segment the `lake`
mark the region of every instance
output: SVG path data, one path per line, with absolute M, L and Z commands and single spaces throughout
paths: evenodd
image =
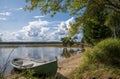
M 55 47 L 27 47 L 21 46 L 19 47 L 15 47 L 17 48 L 11 47 L 0 47 L 0 68 L 4 66 L 3 65 L 8 61 L 12 61 L 11 60 L 17 57 L 22 58 L 26 58 L 30 59 L 28 58 L 38 59 L 42 59 L 44 58 L 49 59 L 54 57 L 57 56 L 58 60 L 58 62 L 65 60 L 65 59 L 70 57 L 80 52 L 77 52 L 81 49 L 79 48 L 71 48 Z M 5 75 L 8 75 L 12 72 L 11 71 L 13 68 L 10 64 L 9 62 L 6 70 Z

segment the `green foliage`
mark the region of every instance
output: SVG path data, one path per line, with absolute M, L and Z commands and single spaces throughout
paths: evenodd
M 29 69 L 25 71 L 23 71 L 18 74 L 17 75 L 15 78 L 16 79 L 21 79 L 19 78 L 24 77 L 26 79 L 56 79 L 54 76 L 48 77 L 36 75 L 35 74 L 34 70 Z M 35 76 L 34 77 L 34 75 L 35 75 Z
M 52 15 L 50 16 L 54 16 L 57 12 L 70 12 L 71 16 L 72 14 L 76 14 L 80 12 L 79 11 L 84 5 L 85 7 L 85 3 L 86 4 L 88 0 L 27 0 L 25 1 L 30 3 L 30 5 L 27 5 L 25 8 L 26 10 L 30 10 L 31 11 L 37 8 L 39 8 L 41 13 L 44 14 L 50 13 Z
M 75 51 L 74 50 L 70 48 L 71 49 L 63 48 L 63 50 L 62 54 L 59 54 L 63 57 L 68 58 L 74 55 L 75 53 Z
M 110 39 L 106 39 L 97 44 L 93 49 L 85 51 L 84 54 L 84 59 L 83 63 L 82 63 L 74 74 L 74 78 L 77 79 L 94 79 L 92 78 L 100 79 L 98 78 L 102 79 L 104 78 L 105 79 L 111 78 L 114 79 L 119 79 L 120 75 L 119 76 L 120 72 L 120 39 L 116 39 L 108 38 Z
M 116 68 L 109 67 L 111 68 L 107 67 L 103 66 L 104 65 L 99 65 L 97 66 L 93 64 L 82 64 L 84 65 L 80 65 L 80 66 L 76 73 L 74 73 L 74 78 L 72 79 L 95 79 L 93 78 L 98 79 L 109 79 L 110 78 L 115 79 L 119 79 L 120 77 L 119 73 L 120 75 L 120 69 Z
M 61 38 L 62 43 L 63 41 L 63 46 L 70 46 L 70 47 L 74 44 L 74 40 L 72 39 L 70 38 L 72 37 L 63 37 L 65 38 Z
M 120 20 L 119 16 L 120 18 L 120 13 L 112 12 L 107 16 L 107 19 L 105 23 L 108 27 L 112 30 L 113 34 L 112 36 L 115 37 L 119 37 L 120 39 Z
M 28 71 L 23 71 L 21 74 L 27 79 L 38 79 L 32 75 L 36 74 L 35 73 L 34 70 L 26 70 Z
M 84 53 L 84 62 L 88 64 L 91 64 L 92 63 L 94 58 L 93 59 L 93 54 L 90 50 L 86 50 Z
M 0 79 L 5 79 L 4 76 L 6 68 L 8 65 L 8 63 L 6 64 L 2 67 L 0 67 Z
M 110 28 L 105 25 L 104 24 L 104 23 L 106 19 L 107 14 L 108 14 L 106 10 L 107 9 L 105 9 L 103 4 L 98 4 L 102 6 L 99 7 L 96 3 L 90 2 L 89 3 L 89 4 L 84 14 L 83 18 L 83 22 L 81 23 L 83 23 L 83 27 L 84 33 L 83 42 L 93 45 L 98 42 L 101 41 L 101 40 L 112 36 L 112 33 Z M 94 7 L 94 11 L 93 9 Z
M 120 39 L 114 39 L 111 38 L 104 40 L 97 44 L 94 48 L 92 53 L 86 55 L 86 56 L 88 59 L 86 60 L 91 61 L 91 63 L 99 63 L 110 66 L 119 67 L 120 67 Z
M 82 41 L 86 43 L 88 43 L 94 45 L 94 43 L 96 43 L 108 37 L 111 37 L 111 30 L 114 30 L 109 28 L 112 27 L 116 26 L 116 21 L 118 26 L 120 24 L 118 19 L 119 19 L 120 7 L 120 1 L 118 0 L 27 0 L 25 1 L 31 3 L 25 7 L 26 10 L 30 10 L 31 11 L 37 8 L 41 10 L 39 11 L 43 14 L 45 14 L 50 13 L 52 17 L 53 16 L 58 12 L 63 12 L 63 13 L 67 12 L 71 15 L 76 15 L 75 24 L 71 25 L 71 28 L 69 29 L 70 35 L 71 38 L 74 34 L 76 34 L 78 30 L 82 27 L 84 31 L 84 37 Z M 81 15 L 81 9 L 84 7 L 86 7 L 85 13 Z M 111 17 L 111 14 L 114 15 L 110 12 L 115 12 L 115 17 Z M 112 26 L 108 27 L 111 23 L 112 23 Z M 113 20 L 109 20 L 110 17 Z M 114 32 L 113 34 L 115 35 Z M 106 25 L 105 23 L 106 21 Z M 117 35 L 116 36 L 117 38 Z
M 94 45 L 100 41 L 106 38 L 111 37 L 112 37 L 113 33 L 115 36 L 114 32 L 114 29 L 118 30 L 116 31 L 115 32 L 117 32 L 117 35 L 114 37 L 119 37 L 120 29 L 119 31 L 120 26 L 119 28 L 120 23 L 119 22 L 119 18 L 120 14 L 115 11 L 115 10 L 106 8 L 106 2 L 108 3 L 107 6 L 110 3 L 106 1 L 109 1 L 107 0 L 95 0 L 97 1 L 93 0 L 94 1 L 90 0 L 88 2 L 88 4 L 84 13 L 82 17 L 78 17 L 80 18 L 76 20 L 80 22 L 78 23 L 83 25 L 82 26 L 84 31 L 84 36 L 82 40 L 83 43 L 87 43 L 91 45 Z M 112 1 L 112 3 L 117 3 L 117 1 Z M 107 24 L 104 23 L 108 22 L 107 23 Z M 112 12 L 114 13 L 109 13 Z
M 32 70 L 29 69 L 25 71 L 20 71 L 18 75 L 17 73 L 17 77 L 16 75 L 15 79 L 20 79 L 18 78 L 24 77 L 26 79 L 38 79 L 38 78 L 33 76 L 34 73 L 36 73 Z
M 89 21 L 84 28 L 84 33 L 83 42 L 86 43 L 93 45 L 94 45 L 100 41 L 104 39 L 112 36 L 112 32 L 111 31 L 108 27 L 100 25 L 95 25 L 91 23 L 89 25 Z M 87 24 L 88 24 L 88 25 L 87 26 Z M 92 26 L 89 26 L 90 25 Z
M 70 34 L 70 37 L 74 36 L 77 32 L 79 28 L 79 27 L 74 24 L 72 25 L 71 26 L 69 30 Z
M 57 12 L 68 12 L 72 15 L 78 15 L 81 13 L 79 12 L 82 7 L 83 9 L 83 7 L 88 5 L 89 3 L 90 2 L 95 3 L 99 6 L 101 4 L 107 5 L 104 7 L 110 9 L 111 9 L 119 13 L 120 11 L 120 1 L 118 0 L 113 0 L 115 1 L 109 0 L 24 0 L 28 3 L 29 1 L 30 5 L 28 5 L 24 8 L 27 10 L 30 10 L 31 11 L 37 8 L 41 10 L 39 11 L 44 14 L 50 13 L 54 16 Z

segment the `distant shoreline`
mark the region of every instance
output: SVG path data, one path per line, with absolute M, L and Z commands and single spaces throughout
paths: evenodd
M 0 44 L 62 44 L 62 42 L 0 42 Z
M 62 42 L 0 42 L 0 47 L 64 47 Z M 74 45 L 71 47 L 78 47 L 78 45 Z M 69 47 L 68 45 L 67 47 Z

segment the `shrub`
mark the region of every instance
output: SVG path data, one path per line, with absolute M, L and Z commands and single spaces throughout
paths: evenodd
M 106 39 L 97 44 L 94 48 L 91 54 L 90 55 L 91 56 L 93 64 L 94 63 L 100 63 L 111 66 L 120 67 L 120 40 L 119 39 L 115 39 L 109 38 L 110 39 Z M 90 56 L 88 55 L 86 55 L 86 56 Z

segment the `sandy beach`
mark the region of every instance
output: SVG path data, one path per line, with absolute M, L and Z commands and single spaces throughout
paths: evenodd
M 67 78 L 69 74 L 70 74 L 75 71 L 76 71 L 76 70 L 79 66 L 81 62 L 82 64 L 82 58 L 83 60 L 82 53 L 78 53 L 80 54 L 76 54 L 76 55 L 65 60 L 61 62 L 60 61 L 58 65 L 59 67 L 57 72 L 61 74 L 62 75 Z

